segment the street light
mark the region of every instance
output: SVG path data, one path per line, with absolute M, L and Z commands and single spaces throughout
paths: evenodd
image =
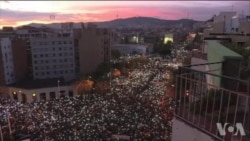
M 33 93 L 32 96 L 35 97 L 36 95 L 36 93 Z

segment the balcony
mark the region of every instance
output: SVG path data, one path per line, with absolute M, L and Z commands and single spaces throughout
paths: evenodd
M 190 69 L 190 67 L 180 67 L 178 71 L 179 71 L 176 77 L 176 106 L 175 115 L 176 119 L 182 121 L 190 126 L 195 128 L 211 137 L 215 140 L 222 141 L 250 141 L 250 107 L 249 82 L 233 78 L 226 76 L 222 76 Z M 205 79 L 209 76 L 213 78 L 218 77 L 221 79 L 221 84 L 220 86 L 210 83 Z M 228 88 L 228 85 L 222 85 L 226 81 L 236 85 L 236 89 Z M 223 129 L 225 131 L 225 135 L 222 134 L 221 129 L 217 127 L 219 123 Z M 241 132 L 236 125 L 241 124 L 243 128 L 243 132 Z M 232 132 L 228 129 L 231 127 L 234 127 Z M 246 89 L 241 89 L 241 86 L 246 86 Z M 240 133 L 246 132 L 246 136 Z

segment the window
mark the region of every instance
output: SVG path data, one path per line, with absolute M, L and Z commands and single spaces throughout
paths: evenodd
M 41 101 L 45 101 L 46 99 L 46 93 L 40 93 L 40 99 Z
M 56 96 L 55 92 L 51 92 L 49 93 L 50 97 L 50 100 L 52 100 L 56 98 Z
M 38 55 L 34 55 L 34 58 L 38 57 L 36 56 Z
M 7 63 L 8 61 L 8 57 L 6 52 L 5 54 L 5 59 Z
M 26 103 L 27 101 L 27 99 L 26 94 L 22 93 L 22 103 Z
M 73 91 L 70 90 L 68 94 L 69 94 L 69 97 L 73 97 Z

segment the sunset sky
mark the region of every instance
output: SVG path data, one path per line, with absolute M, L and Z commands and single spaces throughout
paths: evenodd
M 16 26 L 30 23 L 35 22 L 43 23 L 60 22 L 66 22 L 70 21 L 75 22 L 106 21 L 111 20 L 118 18 L 125 18 L 138 16 L 142 16 L 153 17 L 163 19 L 176 19 L 187 18 L 189 12 L 189 18 L 197 20 L 206 20 L 212 17 L 212 15 L 217 14 L 221 11 L 231 11 L 232 9 L 240 13 L 249 14 L 250 10 L 250 3 L 247 1 L 0 1 L 0 26 Z M 51 15 L 55 15 L 55 18 L 51 18 L 50 19 Z

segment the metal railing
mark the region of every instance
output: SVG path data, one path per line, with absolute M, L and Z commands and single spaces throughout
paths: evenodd
M 222 76 L 215 74 L 194 70 L 190 68 L 192 66 L 187 66 L 185 67 L 179 67 L 178 73 L 176 76 L 176 106 L 175 117 L 189 124 L 199 130 L 207 134 L 212 137 L 216 140 L 224 141 L 231 141 L 235 140 L 242 141 L 250 141 L 250 137 L 249 133 L 250 129 L 250 95 L 249 82 L 227 76 Z M 210 81 L 207 80 L 208 76 L 213 78 L 218 77 L 221 79 L 220 86 L 214 84 Z M 234 125 L 238 125 L 238 124 L 242 125 L 244 132 L 245 130 L 246 135 L 242 134 L 240 127 Z M 226 135 L 222 134 L 222 130 L 226 132 Z M 231 85 L 236 85 L 236 87 L 231 88 Z M 218 127 L 218 124 L 221 125 L 222 129 Z M 228 82 L 231 82 L 232 84 L 228 86 Z M 235 130 L 231 131 L 231 126 Z M 210 65 L 217 63 L 211 63 Z M 202 65 L 206 65 L 208 64 L 200 64 Z

